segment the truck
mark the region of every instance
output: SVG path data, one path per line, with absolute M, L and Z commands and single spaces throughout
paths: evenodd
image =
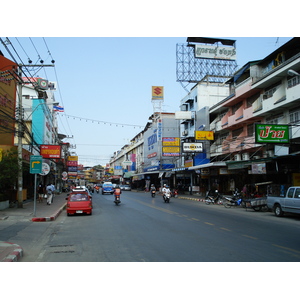
M 293 213 L 300 214 L 300 186 L 293 186 L 289 187 L 284 197 L 267 196 L 267 204 L 268 208 L 274 211 L 275 215 L 275 216 L 279 217 L 283 216 L 285 212 L 289 213 Z

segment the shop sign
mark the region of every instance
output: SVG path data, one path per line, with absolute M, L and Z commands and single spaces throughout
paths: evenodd
M 183 148 L 183 152 L 203 152 L 203 143 L 183 143 L 182 148 Z
M 43 158 L 60 158 L 61 156 L 61 146 L 59 145 L 41 145 L 40 148 L 40 153 Z
M 269 124 L 255 124 L 255 143 L 271 143 L 284 144 L 289 143 L 289 125 Z
M 212 131 L 195 131 L 195 139 L 198 140 L 214 140 L 214 132 Z

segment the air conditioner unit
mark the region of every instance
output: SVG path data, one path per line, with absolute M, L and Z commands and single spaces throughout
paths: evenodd
M 185 129 L 182 133 L 182 136 L 187 136 L 188 135 L 188 131 L 186 130 Z
M 260 159 L 260 156 L 253 156 L 253 159 Z
M 235 162 L 236 161 L 240 161 L 241 159 L 241 155 L 239 154 L 235 154 L 234 157 Z
M 249 160 L 249 153 L 247 152 L 243 153 L 242 154 L 242 160 Z

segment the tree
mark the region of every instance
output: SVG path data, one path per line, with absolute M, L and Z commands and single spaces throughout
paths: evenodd
M 6 200 L 6 197 L 12 197 L 12 192 L 15 188 L 17 183 L 18 165 L 18 157 L 17 150 L 13 149 L 5 151 L 4 151 L 2 155 L 2 159 L 0 162 L 0 202 L 1 200 Z

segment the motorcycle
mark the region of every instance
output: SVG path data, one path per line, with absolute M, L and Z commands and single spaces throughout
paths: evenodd
M 244 203 L 242 198 L 241 193 L 239 193 L 237 189 L 236 189 L 232 197 L 224 196 L 223 195 L 225 202 L 223 203 L 225 207 L 225 208 L 229 208 L 233 206 L 240 206 L 240 205 L 244 206 Z
M 169 192 L 166 192 L 163 197 L 164 198 L 164 202 L 167 203 L 171 202 L 170 201 L 171 195 Z
M 152 191 L 151 189 L 151 194 L 152 198 L 154 198 L 156 193 L 157 192 L 153 189 Z
M 175 199 L 176 198 L 178 197 L 178 189 L 174 189 L 172 195 Z
M 114 202 L 116 206 L 117 204 L 117 206 L 121 203 L 120 199 L 120 195 L 115 195 L 115 199 Z
M 216 191 L 212 194 L 214 195 L 209 195 L 210 192 L 207 192 L 205 199 L 205 203 L 208 205 L 212 203 L 213 204 L 222 204 L 222 198 L 218 191 L 219 190 L 214 190 Z

